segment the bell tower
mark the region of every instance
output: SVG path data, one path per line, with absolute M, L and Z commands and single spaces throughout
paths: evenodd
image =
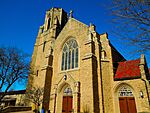
M 41 26 L 40 26 L 39 30 L 34 47 L 34 50 L 32 55 L 31 68 L 32 73 L 29 76 L 28 84 L 32 87 L 39 87 L 44 88 L 43 103 L 45 109 L 48 109 L 49 105 L 49 100 L 51 88 L 51 82 L 53 74 L 53 46 L 61 30 L 62 30 L 68 19 L 67 14 L 62 8 L 52 8 L 46 12 L 44 24 Z
M 40 33 L 45 32 L 53 28 L 56 28 L 56 33 L 55 31 L 56 35 L 57 36 L 62 29 L 66 23 L 68 19 L 67 14 L 62 8 L 53 8 L 49 10 L 46 12 L 46 13 L 44 25 L 40 27 Z

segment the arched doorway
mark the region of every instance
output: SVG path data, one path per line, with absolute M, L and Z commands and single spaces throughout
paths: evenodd
M 135 101 L 133 93 L 130 87 L 124 85 L 123 87 L 122 85 L 121 89 L 120 87 L 118 92 L 119 98 L 119 103 L 120 109 L 120 113 L 137 113 Z
M 72 91 L 70 87 L 69 87 L 65 88 L 65 89 L 63 93 L 63 97 L 62 108 L 62 113 L 71 113 L 72 112 L 73 100 Z

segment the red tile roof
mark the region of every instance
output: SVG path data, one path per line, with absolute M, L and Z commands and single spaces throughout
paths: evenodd
M 118 67 L 116 73 L 114 77 L 115 80 L 126 79 L 140 78 L 141 77 L 140 72 L 139 63 L 140 65 L 140 59 L 136 59 L 138 60 L 133 60 L 121 62 L 118 63 Z

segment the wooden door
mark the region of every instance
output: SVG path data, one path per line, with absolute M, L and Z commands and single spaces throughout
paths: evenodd
M 120 97 L 119 100 L 120 109 L 120 113 L 128 113 L 127 103 L 126 102 L 126 98 L 124 97 Z
M 136 108 L 134 97 L 120 97 L 119 100 L 120 109 L 120 113 L 137 113 Z
M 72 111 L 72 98 L 74 97 L 70 96 L 63 96 L 63 100 L 62 109 L 62 113 L 71 113 Z
M 134 97 L 128 97 L 127 100 L 128 105 L 129 113 L 137 113 L 136 108 Z

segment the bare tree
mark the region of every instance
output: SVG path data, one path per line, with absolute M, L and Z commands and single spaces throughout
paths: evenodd
M 38 110 L 40 105 L 42 104 L 43 100 L 44 88 L 31 86 L 28 86 L 26 93 L 26 99 L 33 103 L 33 105 L 34 103 L 36 108 L 34 109 L 37 111 L 34 111 L 38 113 L 39 111 Z
M 115 22 L 115 26 L 119 29 L 115 30 L 115 33 L 119 34 L 119 36 L 123 37 L 123 38 L 128 40 L 132 45 L 137 46 L 136 50 L 139 52 L 148 52 L 150 49 L 150 0 L 113 0 L 112 13 L 114 17 L 113 22 Z
M 24 53 L 18 49 L 16 48 L 11 47 L 9 48 L 0 47 L 0 92 L 2 92 L 4 93 L 1 93 L 0 98 L 0 103 L 4 97 L 13 85 L 14 83 L 19 82 L 25 83 L 27 80 L 27 78 L 29 70 L 29 62 L 27 60 L 28 56 Z

